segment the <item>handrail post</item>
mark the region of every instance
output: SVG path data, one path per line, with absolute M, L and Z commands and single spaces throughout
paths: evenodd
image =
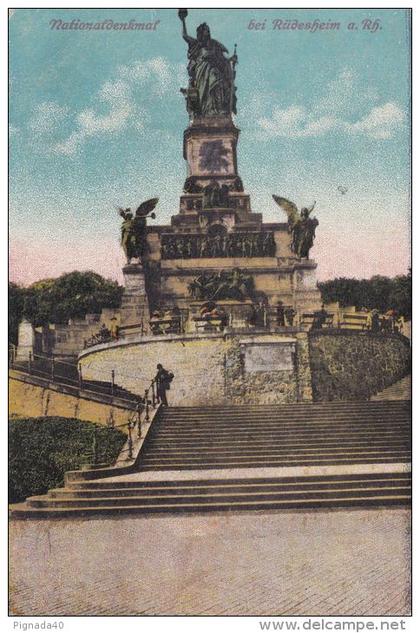
M 150 421 L 149 410 L 148 389 L 146 389 L 145 392 L 145 405 L 146 407 L 145 422 L 149 423 L 148 422 Z
M 55 377 L 55 360 L 53 357 L 51 360 L 51 380 L 54 381 Z
M 82 368 L 81 363 L 79 363 L 78 368 L 78 373 L 79 385 L 79 389 L 83 389 L 83 383 Z
M 114 428 L 115 426 L 115 422 L 112 408 L 111 410 L 107 420 L 107 426 L 111 428 Z
M 128 424 L 128 458 L 131 460 L 133 457 L 133 445 L 131 425 L 131 421 L 129 421 Z
M 114 397 L 115 379 L 115 371 L 113 368 L 111 371 L 111 393 L 112 397 Z
M 98 463 L 97 462 L 97 429 L 95 424 L 94 427 L 92 443 L 92 448 L 94 464 Z
M 152 390 L 152 405 L 154 409 L 156 406 L 156 394 L 155 385 L 155 381 L 153 380 L 151 384 Z
M 32 352 L 29 352 L 28 357 L 28 373 L 31 374 L 32 372 Z
M 138 434 L 138 438 L 141 438 L 141 416 L 140 407 L 138 404 L 137 409 L 137 416 Z

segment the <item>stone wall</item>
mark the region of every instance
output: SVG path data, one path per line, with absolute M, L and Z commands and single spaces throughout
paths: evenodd
M 162 363 L 165 368 L 173 372 L 175 376 L 168 394 L 169 404 L 190 406 L 251 403 L 255 404 L 286 403 L 312 399 L 307 344 L 307 335 L 303 333 L 294 338 L 273 334 L 247 335 L 241 334 L 228 334 L 172 335 L 161 337 L 144 337 L 134 342 L 121 342 L 106 344 L 96 351 L 86 351 L 80 357 L 83 375 L 86 380 L 99 380 L 110 375 L 111 370 L 115 370 L 115 382 L 134 393 L 142 394 L 155 374 L 157 363 Z M 244 352 L 247 345 L 262 345 L 266 347 L 294 347 L 288 368 L 272 366 L 269 371 L 250 370 L 245 367 Z
M 112 417 L 116 426 L 128 422 L 131 411 L 122 407 L 100 402 L 99 397 L 95 399 L 80 396 L 75 393 L 70 393 L 71 389 L 52 384 L 45 380 L 34 376 L 27 376 L 11 369 L 9 377 L 9 416 L 14 417 L 29 417 L 56 416 L 72 418 L 107 425 Z M 125 427 L 120 430 L 125 431 Z
M 397 335 L 386 335 L 363 332 L 337 330 L 333 332 L 322 331 L 309 333 L 309 350 L 312 379 L 313 397 L 314 401 L 349 400 L 367 399 L 372 395 L 393 383 L 408 373 L 410 366 L 410 347 L 407 340 Z

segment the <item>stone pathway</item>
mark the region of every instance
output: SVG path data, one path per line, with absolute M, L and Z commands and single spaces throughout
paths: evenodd
M 371 396 L 370 400 L 373 401 L 396 400 L 411 400 L 411 373 L 409 375 L 396 382 L 375 395 Z
M 246 615 L 409 615 L 410 572 L 408 535 L 410 514 L 405 508 L 324 512 L 254 513 L 208 515 L 41 521 L 12 521 L 10 529 L 10 607 L 12 615 Z

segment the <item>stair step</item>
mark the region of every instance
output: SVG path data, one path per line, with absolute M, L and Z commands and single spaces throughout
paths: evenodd
M 270 460 L 250 461 L 241 463 L 231 460 L 220 464 L 213 462 L 204 462 L 193 465 L 194 469 L 242 468 L 277 467 L 304 466 L 319 466 L 331 464 L 337 465 L 366 464 L 410 463 L 410 454 L 404 455 L 396 455 L 388 457 L 364 458 L 345 458 L 313 459 L 304 458 L 304 459 L 276 461 Z M 192 465 L 181 462 L 168 464 L 142 462 L 139 471 L 162 470 L 190 470 Z
M 338 450 L 329 452 L 325 452 L 322 448 L 309 450 L 303 449 L 289 453 L 287 450 L 283 451 L 256 453 L 251 451 L 247 452 L 225 452 L 224 454 L 204 452 L 195 456 L 187 456 L 182 453 L 169 454 L 148 454 L 145 458 L 144 463 L 170 464 L 174 463 L 193 464 L 204 462 L 223 463 L 227 461 L 236 461 L 239 463 L 255 460 L 261 460 L 266 461 L 290 459 L 318 459 L 334 457 L 335 456 L 343 458 L 368 457 L 411 454 L 409 447 L 395 449 L 387 447 L 381 450 L 361 452 L 359 449 L 348 449 L 345 453 Z
M 270 409 L 274 410 L 299 409 L 309 409 L 313 410 L 318 409 L 339 408 L 345 406 L 346 408 L 350 407 L 355 408 L 366 408 L 366 406 L 386 406 L 382 403 L 371 403 L 370 401 L 340 400 L 335 401 L 308 403 L 261 404 L 210 405 L 196 406 L 172 406 L 167 410 L 172 412 L 195 411 L 228 411 L 244 409 L 265 410 Z M 401 401 L 387 401 L 389 405 L 401 406 Z
M 70 488 L 51 490 L 48 494 L 48 498 L 83 498 L 88 499 L 102 497 L 116 497 L 120 498 L 150 496 L 166 497 L 171 496 L 181 497 L 195 495 L 236 494 L 259 493 L 273 493 L 294 492 L 327 491 L 341 490 L 347 488 L 363 491 L 369 489 L 383 489 L 388 490 L 398 488 L 411 489 L 411 481 L 403 478 L 390 480 L 362 481 L 351 481 L 345 480 L 338 482 L 325 482 L 321 480 L 317 482 L 285 483 L 274 483 L 268 484 L 258 483 L 250 484 L 245 480 L 240 484 L 226 484 L 219 481 L 217 485 L 207 485 L 199 481 L 193 486 L 186 486 L 180 481 L 177 485 L 155 486 L 150 487 L 145 486 L 121 487 L 117 485 L 111 488 L 93 488 L 89 489 L 77 488 Z
M 392 414 L 365 415 L 359 414 L 353 416 L 347 415 L 342 415 L 338 416 L 333 413 L 329 415 L 312 416 L 308 415 L 296 416 L 285 416 L 285 417 L 266 415 L 250 416 L 251 415 L 239 416 L 234 415 L 221 418 L 213 416 L 207 416 L 202 418 L 182 416 L 180 419 L 160 417 L 160 423 L 165 426 L 169 426 L 178 428 L 200 426 L 204 427 L 210 425 L 220 428 L 235 426 L 263 425 L 267 424 L 280 427 L 285 426 L 296 427 L 301 425 L 312 426 L 330 426 L 339 425 L 360 426 L 368 424 L 389 426 L 395 423 L 408 423 L 411 419 L 411 414 L 408 412 L 403 412 L 399 411 Z
M 191 428 L 190 432 L 185 431 L 167 430 L 163 429 L 158 423 L 154 429 L 152 428 L 150 437 L 155 438 L 172 440 L 172 438 L 177 439 L 191 438 L 195 440 L 199 438 L 215 438 L 228 439 L 236 437 L 240 438 L 267 437 L 293 437 L 298 436 L 304 438 L 313 436 L 318 437 L 328 437 L 332 436 L 343 437 L 361 436 L 365 435 L 379 437 L 383 434 L 386 436 L 390 436 L 404 433 L 409 434 L 411 430 L 410 425 L 398 426 L 392 429 L 386 429 L 380 428 L 376 430 L 364 427 L 354 429 L 348 428 L 342 430 L 306 429 L 302 428 L 293 430 L 260 428 L 256 427 L 246 428 L 234 428 L 224 431 L 209 429 L 202 430 Z
M 27 507 L 15 508 L 12 514 L 14 518 L 60 518 L 68 516 L 92 516 L 104 514 L 124 514 L 178 512 L 191 512 L 195 513 L 220 511 L 291 510 L 306 510 L 319 508 L 372 507 L 410 504 L 411 496 L 406 494 L 396 495 L 391 494 L 387 496 L 359 497 L 343 497 L 311 499 L 266 501 L 250 502 L 246 501 L 226 502 L 208 502 L 201 504 L 192 503 L 127 506 L 120 507 L 116 506 L 106 507 L 93 505 L 87 508 L 33 508 Z
M 321 454 L 326 456 L 331 455 L 347 455 L 352 456 L 353 454 L 370 456 L 389 452 L 396 453 L 402 453 L 409 452 L 410 449 L 408 445 L 396 447 L 385 445 L 374 447 L 344 447 L 340 446 L 334 447 L 325 447 L 321 445 L 315 448 L 307 448 L 306 446 L 299 448 L 282 448 L 273 450 L 269 449 L 265 449 L 256 454 L 252 445 L 247 450 L 231 451 L 233 455 L 238 455 L 238 459 L 252 457 L 280 457 L 284 455 L 291 458 L 303 455 L 314 455 Z M 177 460 L 179 455 L 182 459 L 190 461 L 199 460 L 206 456 L 210 458 L 224 460 L 224 455 L 217 451 L 214 456 L 212 452 L 202 451 L 202 455 L 193 455 L 181 451 L 177 451 L 172 455 L 165 451 L 161 451 L 158 455 L 154 450 L 149 450 L 144 456 L 145 459 L 170 460 Z M 227 449 L 225 452 L 227 456 L 231 454 Z
M 352 424 L 347 420 L 343 423 L 323 423 L 311 424 L 306 421 L 296 424 L 281 424 L 268 421 L 263 424 L 250 422 L 246 423 L 234 423 L 223 425 L 213 425 L 211 421 L 206 424 L 174 425 L 164 426 L 160 420 L 153 432 L 162 432 L 168 435 L 172 435 L 192 432 L 196 434 L 205 433 L 235 433 L 241 431 L 252 431 L 256 433 L 273 431 L 274 432 L 292 432 L 297 431 L 318 432 L 345 432 L 370 431 L 393 430 L 399 428 L 409 428 L 411 422 L 407 419 L 395 419 L 387 423 L 382 421 L 374 422 L 371 421 Z
M 167 443 L 164 445 L 155 440 L 148 443 L 147 448 L 149 453 L 151 452 L 159 454 L 174 454 L 174 453 L 186 455 L 206 452 L 213 453 L 225 454 L 233 452 L 246 452 L 250 450 L 258 453 L 267 452 L 275 452 L 289 450 L 317 449 L 321 448 L 336 449 L 334 448 L 359 449 L 369 447 L 382 448 L 380 447 L 407 448 L 411 447 L 408 439 L 404 441 L 400 438 L 390 439 L 385 443 L 384 441 L 370 441 L 344 440 L 340 442 L 334 441 L 322 441 L 320 437 L 318 441 L 313 440 L 310 442 L 305 441 L 297 442 L 292 440 L 280 442 L 272 442 L 261 443 L 253 441 L 251 447 L 248 442 L 215 443 L 201 442 L 186 444 L 180 444 L 177 442 Z
M 388 472 L 377 474 L 353 474 L 313 475 L 289 477 L 258 477 L 236 478 L 210 479 L 152 480 L 142 481 L 137 479 L 111 480 L 107 479 L 70 482 L 66 489 L 76 488 L 85 490 L 92 489 L 111 489 L 115 487 L 121 488 L 142 487 L 150 488 L 173 487 L 194 487 L 198 485 L 204 485 L 208 487 L 226 485 L 230 486 L 247 484 L 248 485 L 304 485 L 317 484 L 321 481 L 328 484 L 353 482 L 357 483 L 400 480 L 411 481 L 411 471 L 403 472 Z
M 343 407 L 340 409 L 327 411 L 323 410 L 314 411 L 310 410 L 294 411 L 285 411 L 281 410 L 273 411 L 236 411 L 234 410 L 222 412 L 211 411 L 207 412 L 188 412 L 169 414 L 167 408 L 162 412 L 161 419 L 165 421 L 169 420 L 173 421 L 192 420 L 206 420 L 213 419 L 221 422 L 227 419 L 270 419 L 284 420 L 291 419 L 333 419 L 349 418 L 356 419 L 359 417 L 388 418 L 394 416 L 410 414 L 410 407 L 403 407 L 393 408 L 388 406 L 375 409 L 370 409 L 348 410 Z
M 342 498 L 353 498 L 358 495 L 364 498 L 383 496 L 387 497 L 391 494 L 410 495 L 410 488 L 406 486 L 391 486 L 385 489 L 373 487 L 356 490 L 350 487 L 332 491 L 316 489 L 308 491 L 287 491 L 259 492 L 251 493 L 247 492 L 230 494 L 225 492 L 208 494 L 192 494 L 180 497 L 176 495 L 160 495 L 132 497 L 128 499 L 120 496 L 108 497 L 95 497 L 94 502 L 95 506 L 123 506 L 128 504 L 132 506 L 137 505 L 158 505 L 172 503 L 190 504 L 195 503 L 199 504 L 220 501 L 224 503 L 234 503 L 243 501 L 246 496 L 246 502 L 277 501 L 336 498 L 338 495 Z M 86 499 L 75 497 L 45 497 L 33 497 L 28 499 L 28 504 L 32 507 L 88 507 L 92 505 L 92 499 Z
M 257 426 L 259 428 L 266 426 L 282 428 L 288 428 L 311 427 L 315 428 L 328 427 L 347 427 L 351 428 L 371 425 L 375 427 L 381 426 L 388 427 L 394 424 L 406 424 L 410 422 L 410 418 L 409 414 L 397 414 L 388 418 L 381 416 L 377 418 L 369 417 L 362 417 L 358 416 L 352 419 L 348 416 L 332 420 L 326 417 L 316 419 L 312 419 L 307 416 L 300 418 L 275 419 L 268 416 L 266 417 L 255 418 L 248 417 L 241 419 L 232 417 L 222 421 L 215 421 L 212 417 L 201 421 L 195 419 L 178 421 L 161 419 L 159 423 L 166 427 L 179 429 L 200 428 L 204 428 L 208 427 L 224 429 L 224 428 Z

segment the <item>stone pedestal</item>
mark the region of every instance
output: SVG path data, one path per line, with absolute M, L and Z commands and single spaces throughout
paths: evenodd
M 16 356 L 16 360 L 28 360 L 29 356 L 34 354 L 35 338 L 35 333 L 32 324 L 26 320 L 24 320 L 19 324 L 18 333 L 18 344 Z
M 208 117 L 196 118 L 184 133 L 184 154 L 188 167 L 188 177 L 193 177 L 198 185 L 204 186 L 214 179 L 220 183 L 232 184 L 238 174 L 236 152 L 239 131 L 234 125 L 230 116 L 219 116 L 217 117 Z
M 293 273 L 293 279 L 294 301 L 295 308 L 299 316 L 303 314 L 319 310 L 321 307 L 321 295 L 317 286 L 316 271 L 317 265 L 314 260 L 300 260 Z
M 139 331 L 146 334 L 149 330 L 149 322 L 150 318 L 148 300 L 145 287 L 145 276 L 142 264 L 130 264 L 123 267 L 124 283 L 125 287 L 121 305 L 121 324 L 120 329 L 123 334 L 137 333 Z

